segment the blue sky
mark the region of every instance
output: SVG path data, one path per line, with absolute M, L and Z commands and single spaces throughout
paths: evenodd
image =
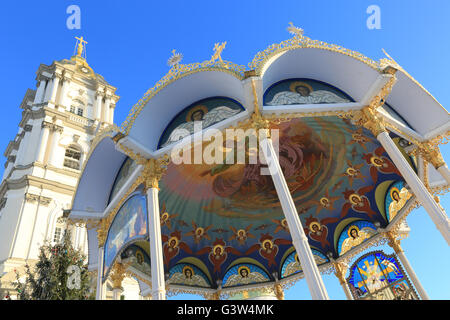
M 418 1 L 411 0 L 383 1 L 377 0 L 331 1 L 221 1 L 138 1 L 134 0 L 86 1 L 46 1 L 4 2 L 0 11 L 0 59 L 3 63 L 0 81 L 3 115 L 0 119 L 0 149 L 5 150 L 8 143 L 17 132 L 21 114 L 19 107 L 27 88 L 36 88 L 35 74 L 40 63 L 51 64 L 53 60 L 68 58 L 74 53 L 75 36 L 83 35 L 88 42 L 87 59 L 94 71 L 103 75 L 107 81 L 118 88 L 117 93 L 121 98 L 116 107 L 115 123 L 121 124 L 133 104 L 168 71 L 167 62 L 173 48 L 184 54 L 184 64 L 210 59 L 214 42 L 227 41 L 227 46 L 221 57 L 239 64 L 247 65 L 258 51 L 289 38 L 286 28 L 290 21 L 305 30 L 305 36 L 341 45 L 376 59 L 383 58 L 382 47 L 415 78 L 448 110 L 450 95 L 448 76 L 450 67 L 448 35 L 450 31 L 450 0 Z M 402 242 L 406 255 L 431 299 L 450 299 L 450 261 L 449 248 L 425 211 L 421 208 L 412 212 L 407 220 L 411 228 L 410 237 Z M 66 27 L 67 7 L 74 4 L 81 8 L 81 30 L 70 30 Z M 369 5 L 378 5 L 381 10 L 381 30 L 369 30 L 365 24 L 369 15 L 365 12 Z M 286 299 L 311 299 L 305 281 L 301 281 L 286 292 Z M 336 277 L 323 276 L 331 299 L 346 299 Z M 450 146 L 441 146 L 445 160 L 450 160 Z M 450 208 L 450 199 L 448 195 L 441 199 L 444 208 Z M 392 253 L 388 246 L 385 252 Z

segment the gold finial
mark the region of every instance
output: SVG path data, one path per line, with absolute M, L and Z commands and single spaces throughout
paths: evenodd
M 299 28 L 295 26 L 294 26 L 292 22 L 289 22 L 289 25 L 287 29 L 289 33 L 293 34 L 295 38 L 299 38 L 303 37 L 303 33 L 304 33 L 303 29 Z
M 177 68 L 178 66 L 181 61 L 183 57 L 183 54 L 179 53 L 176 53 L 176 50 L 174 49 L 170 52 L 172 52 L 172 56 L 169 58 L 167 62 L 168 66 Z
M 220 63 L 223 63 L 223 61 L 221 57 L 221 54 L 225 47 L 227 42 L 223 42 L 221 43 L 215 43 L 213 50 L 214 50 L 214 53 L 211 59 L 212 62 L 219 60 Z
M 77 55 L 78 57 L 82 57 L 83 50 L 85 52 L 84 48 L 84 44 L 87 44 L 87 41 L 84 40 L 82 36 L 80 38 L 76 37 L 75 37 L 78 41 L 77 40 L 78 45 L 77 50 Z

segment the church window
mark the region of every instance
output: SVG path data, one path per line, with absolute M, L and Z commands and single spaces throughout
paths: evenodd
M 79 116 L 83 116 L 83 109 L 82 108 L 78 108 L 77 113 Z
M 60 227 L 56 227 L 55 230 L 53 240 L 54 243 L 58 243 L 61 239 L 61 231 L 62 231 Z
M 81 153 L 80 149 L 77 147 L 72 145 L 67 148 L 65 152 L 64 165 L 66 167 L 78 170 L 80 169 L 80 165 Z

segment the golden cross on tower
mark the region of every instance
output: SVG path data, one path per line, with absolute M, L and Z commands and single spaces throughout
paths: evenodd
M 84 43 L 87 44 L 87 41 L 84 40 L 82 36 L 80 38 L 76 37 L 74 37 L 78 40 L 77 55 L 77 56 L 82 57 L 82 53 L 84 48 Z

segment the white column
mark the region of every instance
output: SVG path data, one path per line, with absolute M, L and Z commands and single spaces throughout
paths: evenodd
M 52 94 L 53 83 L 53 79 L 49 79 L 47 82 L 47 85 L 45 89 L 44 99 L 43 102 L 48 102 L 50 100 L 51 92 Z
M 45 91 L 46 81 L 45 79 L 41 79 L 39 83 L 39 86 L 37 90 L 35 95 L 34 104 L 42 103 L 43 101 Z
M 99 121 L 101 121 L 101 114 L 102 106 L 103 92 L 99 91 L 97 91 L 96 94 L 96 100 L 94 112 L 94 120 Z
M 147 205 L 148 211 L 149 233 L 150 242 L 151 264 L 152 294 L 153 300 L 165 300 L 165 287 L 164 270 L 162 246 L 161 235 L 159 206 L 158 193 L 158 189 L 154 187 L 147 189 Z
M 271 140 L 266 138 L 261 140 L 260 145 L 265 157 L 266 161 L 269 166 L 271 175 L 274 183 L 281 206 L 287 221 L 293 244 L 297 253 L 313 300 L 328 300 L 329 298 L 316 263 L 300 220 L 293 200 L 279 163 L 277 154 L 276 154 Z
M 42 123 L 40 136 L 39 143 L 37 147 L 37 151 L 36 160 L 37 161 L 42 163 L 44 160 L 45 153 L 49 136 L 50 125 L 52 125 L 50 123 L 43 121 Z
M 63 83 L 60 95 L 59 98 L 59 102 L 58 100 L 57 104 L 63 106 L 61 107 L 66 107 L 64 104 L 64 99 L 67 92 L 68 88 L 70 84 L 70 78 L 65 76 L 63 79 Z
M 56 97 L 59 86 L 60 76 L 55 74 L 54 79 L 53 77 L 52 85 L 50 89 L 49 106 L 54 107 L 54 106 L 56 103 Z
M 24 134 L 22 139 L 20 143 L 19 149 L 16 158 L 16 164 L 21 165 L 25 164 L 24 161 L 25 156 L 26 158 L 26 150 L 28 150 L 29 146 L 28 147 L 29 139 L 31 132 L 32 126 L 27 124 L 28 125 L 25 125 L 23 129 Z
M 120 300 L 121 294 L 122 296 L 122 289 L 120 288 L 114 288 L 113 291 L 113 300 Z
M 111 104 L 109 110 L 109 115 L 108 122 L 112 124 L 113 123 L 114 111 L 115 105 Z
M 437 203 L 413 170 L 401 153 L 386 131 L 385 131 L 377 135 L 377 138 L 380 142 L 398 169 L 409 186 L 423 206 L 432 220 L 447 242 L 450 246 L 450 223 L 448 218 Z
M 413 284 L 416 288 L 420 296 L 423 300 L 429 300 L 429 298 L 425 290 L 421 284 L 414 271 L 404 253 L 403 250 L 399 250 L 401 251 L 396 252 L 407 273 L 410 277 Z
M 61 165 L 60 161 L 58 161 L 61 154 L 58 149 L 59 149 L 58 146 L 61 135 L 63 128 L 61 127 L 56 127 L 52 134 L 53 135 L 52 139 L 52 143 L 50 151 L 50 163 L 54 166 L 59 166 Z
M 446 164 L 442 165 L 436 170 L 444 177 L 444 178 L 449 185 L 450 185 L 450 173 L 449 169 Z
M 104 287 L 102 280 L 103 266 L 104 260 L 103 262 L 104 254 L 104 247 L 99 247 L 98 250 L 98 256 L 97 275 L 97 285 L 96 296 L 96 300 L 103 300 L 104 294 L 103 295 Z
M 111 100 L 111 96 L 107 95 L 106 95 L 104 107 L 103 112 L 103 121 L 105 122 L 109 122 L 109 116 Z

